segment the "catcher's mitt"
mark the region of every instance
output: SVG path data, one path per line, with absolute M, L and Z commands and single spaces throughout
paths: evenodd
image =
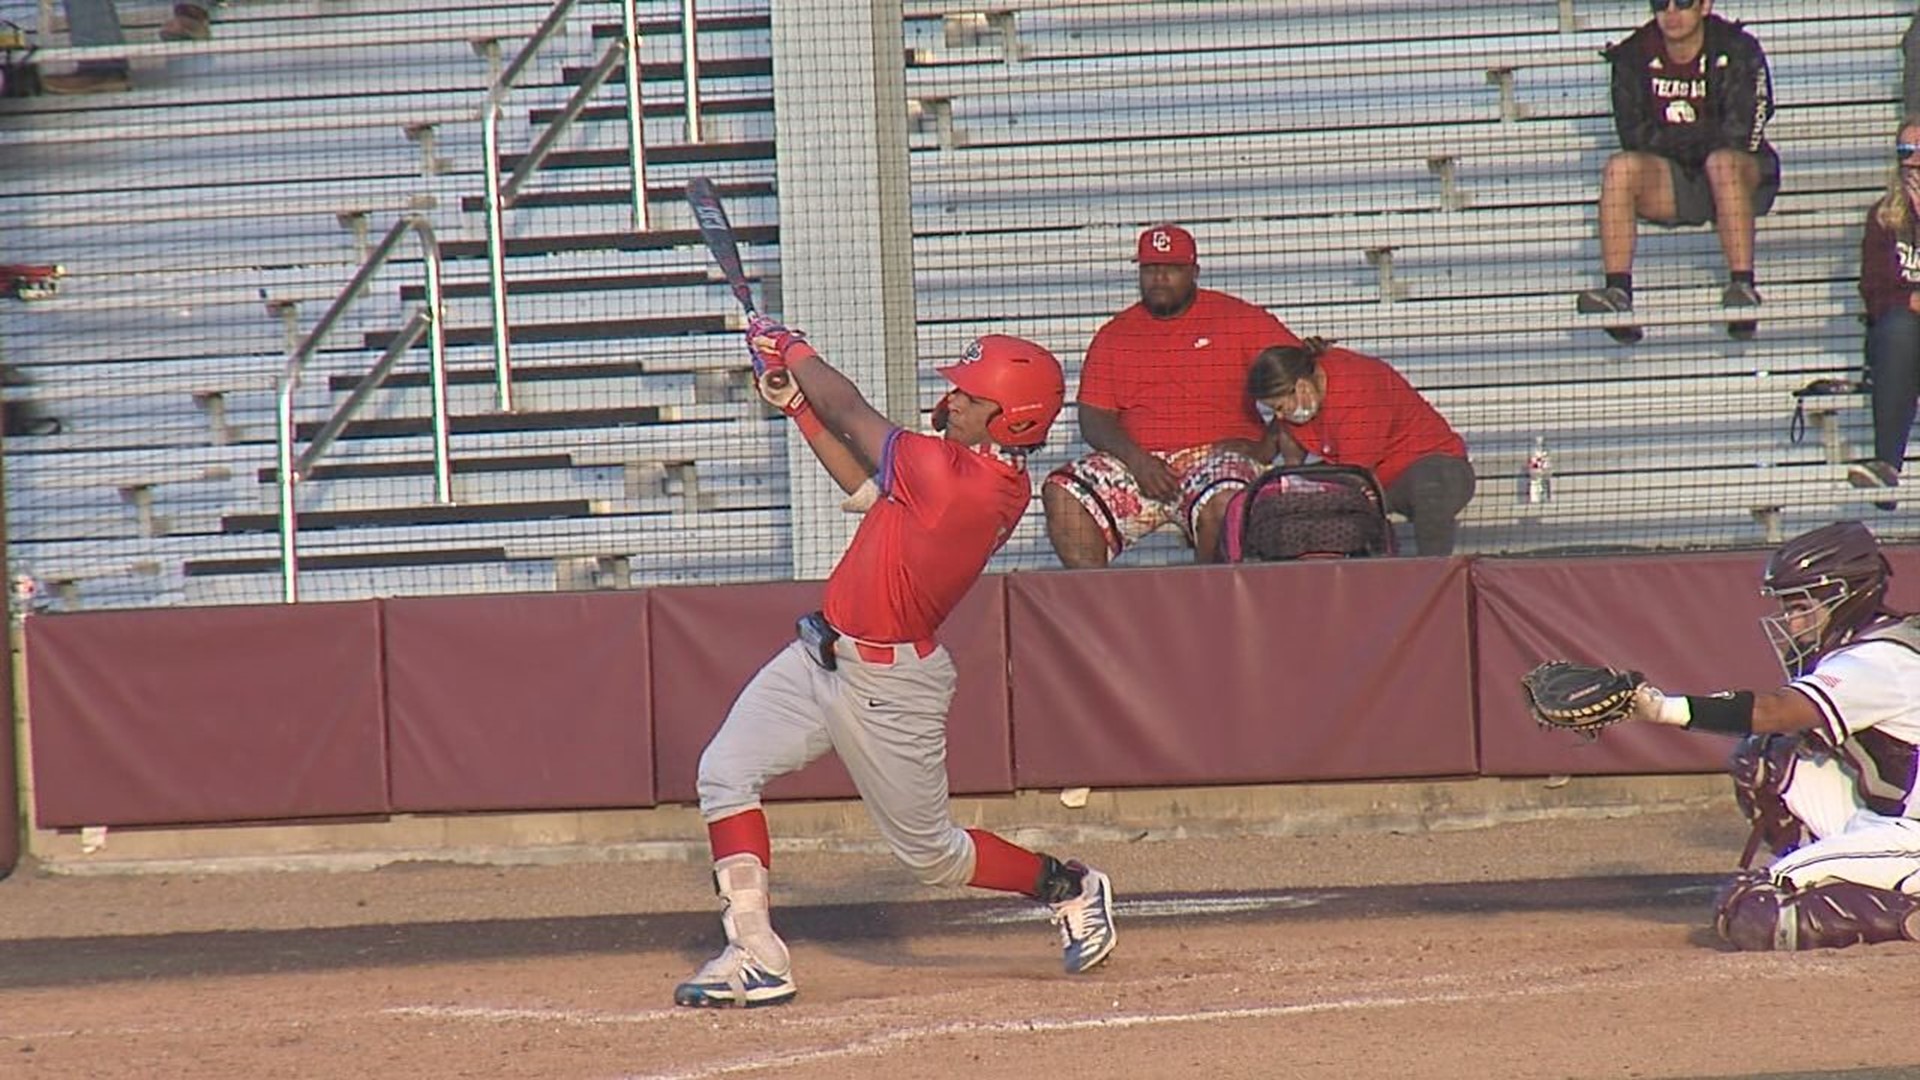
M 1641 673 L 1565 661 L 1554 661 L 1538 665 L 1524 676 L 1522 681 L 1532 715 L 1544 726 L 1574 731 L 1593 739 L 1603 727 L 1625 720 L 1632 715 L 1636 691 L 1646 684 Z

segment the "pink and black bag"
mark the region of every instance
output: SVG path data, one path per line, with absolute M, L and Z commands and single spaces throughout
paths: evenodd
M 1369 470 L 1356 466 L 1316 463 L 1273 467 L 1230 498 L 1221 534 L 1219 554 L 1223 562 L 1280 561 L 1314 557 L 1361 557 L 1393 554 L 1393 536 L 1379 485 Z

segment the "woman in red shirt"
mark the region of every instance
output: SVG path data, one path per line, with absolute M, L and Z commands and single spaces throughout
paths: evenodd
M 1372 471 L 1383 490 L 1388 511 L 1404 514 L 1413 525 L 1417 553 L 1424 555 L 1449 555 L 1454 548 L 1458 514 L 1471 498 L 1477 481 L 1463 440 L 1403 376 L 1376 358 L 1332 346 L 1292 345 L 1269 348 L 1257 355 L 1248 373 L 1247 392 L 1274 416 L 1268 427 L 1266 455 L 1276 452 L 1290 465 L 1312 457 L 1332 463 L 1359 466 Z

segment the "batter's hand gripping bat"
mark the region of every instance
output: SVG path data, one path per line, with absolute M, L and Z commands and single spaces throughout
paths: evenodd
M 746 280 L 732 227 L 712 181 L 705 177 L 697 177 L 687 184 L 686 196 L 703 240 L 749 319 L 758 314 L 751 290 Z M 764 375 L 770 389 L 781 390 L 787 386 L 789 376 L 783 371 L 775 370 Z

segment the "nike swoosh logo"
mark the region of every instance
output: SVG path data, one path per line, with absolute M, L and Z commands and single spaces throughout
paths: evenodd
M 873 699 L 867 699 L 866 703 L 869 708 L 877 708 L 882 707 L 886 704 L 884 701 Z

